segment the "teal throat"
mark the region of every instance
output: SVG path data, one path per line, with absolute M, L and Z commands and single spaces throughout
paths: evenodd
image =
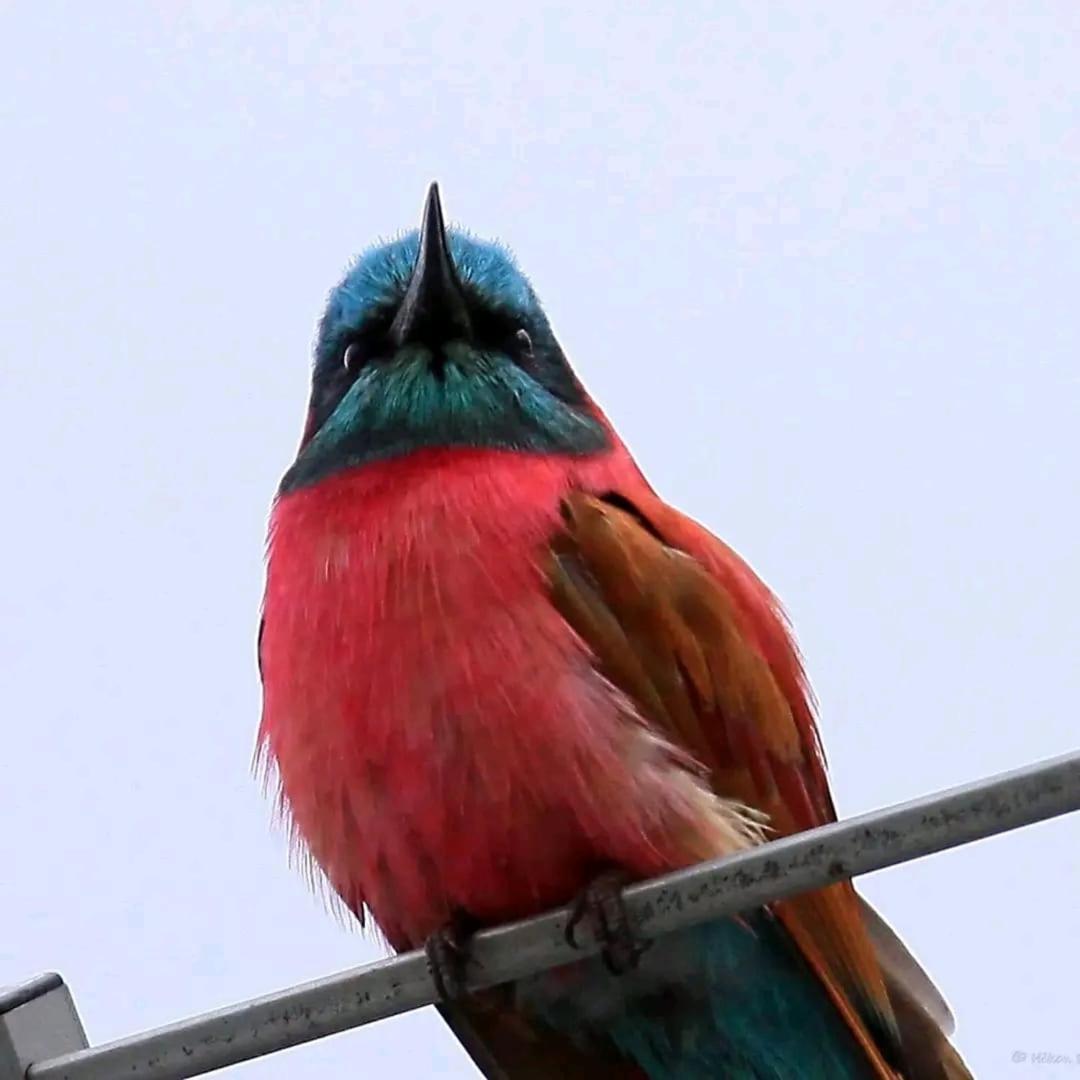
M 533 379 L 499 351 L 483 352 L 463 343 L 449 343 L 437 359 L 424 345 L 403 349 L 392 360 L 375 363 L 362 371 L 329 417 L 303 449 L 281 483 L 282 492 L 312 483 L 333 472 L 431 447 L 494 448 L 527 452 L 584 455 L 603 451 L 610 446 L 608 433 L 586 400 L 567 400 Z

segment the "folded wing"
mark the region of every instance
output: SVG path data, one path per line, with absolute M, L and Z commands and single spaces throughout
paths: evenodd
M 601 672 L 634 700 L 643 717 L 700 761 L 717 793 L 766 812 L 774 835 L 782 836 L 836 820 L 812 706 L 797 650 L 775 598 L 739 557 L 712 535 L 654 497 L 630 501 L 623 496 L 574 493 L 563 504 L 565 528 L 553 541 L 549 571 L 550 592 L 559 610 L 592 649 Z M 970 1075 L 946 1039 L 952 1016 L 929 979 L 888 927 L 859 897 L 850 882 L 844 882 L 773 906 L 774 910 L 818 976 L 881 1076 L 957 1080 Z

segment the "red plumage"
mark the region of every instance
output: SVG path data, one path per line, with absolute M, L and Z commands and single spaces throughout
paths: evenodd
M 265 697 L 260 738 L 279 774 L 284 801 L 303 846 L 345 903 L 362 919 L 366 908 L 395 950 L 418 946 L 462 911 L 481 923 L 499 923 L 569 902 L 599 870 L 614 866 L 639 879 L 737 850 L 759 839 L 748 807 L 764 813 L 774 834 L 786 834 L 835 819 L 806 681 L 793 640 L 773 595 L 732 550 L 656 497 L 615 434 L 611 452 L 586 458 L 480 449 L 427 449 L 335 475 L 279 496 L 272 513 L 261 656 Z M 845 882 L 774 907 L 881 1078 L 895 1076 L 881 1055 L 878 1039 L 897 1040 L 895 1010 L 899 1008 L 905 1044 L 927 1048 L 928 1078 L 968 1076 L 943 1034 L 949 1014 L 930 983 Z M 500 1044 L 502 1019 L 483 1038 Z
M 273 508 L 261 654 L 266 690 L 261 734 L 273 755 L 294 822 L 333 886 L 358 915 L 365 904 L 394 947 L 417 946 L 459 907 L 484 920 L 503 921 L 567 901 L 598 866 L 615 864 L 643 877 L 695 858 L 698 846 L 684 837 L 695 829 L 701 793 L 672 781 L 680 756 L 633 723 L 653 761 L 631 761 L 627 753 L 628 703 L 620 691 L 595 674 L 586 645 L 554 609 L 543 588 L 542 568 L 564 496 L 573 489 L 618 490 L 632 498 L 653 498 L 627 452 L 618 443 L 612 453 L 587 460 L 475 450 L 425 451 L 346 473 L 281 497 Z

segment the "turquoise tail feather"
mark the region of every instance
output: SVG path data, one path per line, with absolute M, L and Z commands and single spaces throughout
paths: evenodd
M 654 944 L 633 973 L 612 977 L 596 959 L 527 981 L 518 987 L 519 1007 L 583 1045 L 607 1041 L 652 1080 L 702 1080 L 720 1077 L 730 1080 L 874 1080 L 877 1074 L 820 983 L 795 948 L 783 927 L 764 911 L 735 920 L 723 920 L 671 935 Z

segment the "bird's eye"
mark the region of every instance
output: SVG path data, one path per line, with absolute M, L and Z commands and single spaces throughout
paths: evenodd
M 347 347 L 344 353 L 343 360 L 343 365 L 347 372 L 354 375 L 358 373 L 363 364 L 363 355 L 359 344 L 354 342 Z
M 516 332 L 515 339 L 518 346 L 524 353 L 531 354 L 533 350 L 532 339 L 526 330 L 522 328 Z

